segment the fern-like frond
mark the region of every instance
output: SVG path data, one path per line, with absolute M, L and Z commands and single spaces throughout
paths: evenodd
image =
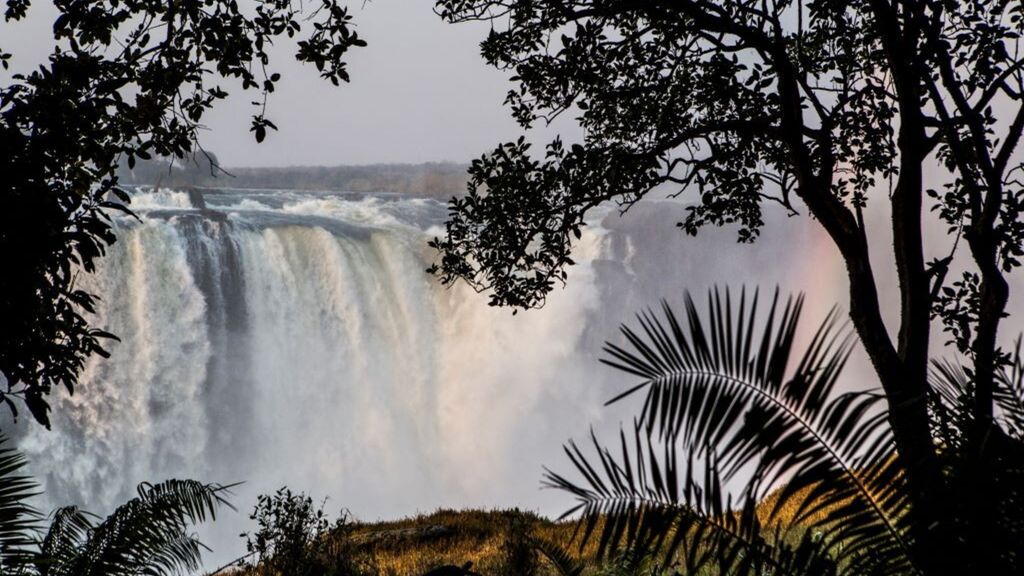
M 537 552 L 550 563 L 559 576 L 581 576 L 584 569 L 584 565 L 570 554 L 568 550 L 552 542 L 542 539 L 534 539 L 532 545 Z
M 764 525 L 757 511 L 757 502 L 748 497 L 735 503 L 724 486 L 714 458 L 698 463 L 693 453 L 681 454 L 677 443 L 651 437 L 639 426 L 635 426 L 632 440 L 620 432 L 620 448 L 615 452 L 605 447 L 592 435 L 594 457 L 590 458 L 573 442 L 566 449 L 577 470 L 585 479 L 581 484 L 549 470 L 546 475 L 546 485 L 575 494 L 578 504 L 566 514 L 580 514 L 580 544 L 597 539 L 598 558 L 609 558 L 625 553 L 656 556 L 664 569 L 674 568 L 690 574 L 711 568 L 725 574 L 755 574 L 826 575 L 835 572 L 835 562 L 820 547 L 810 548 L 801 542 L 802 534 L 791 544 L 794 533 Z
M 713 538 L 716 544 L 697 542 L 686 554 L 702 548 L 725 553 L 714 562 L 735 567 L 738 557 L 752 570 L 754 561 L 774 563 L 774 571 L 824 570 L 812 548 L 822 550 L 846 573 L 908 573 L 908 544 L 904 525 L 905 491 L 881 394 L 871 391 L 838 393 L 835 387 L 855 341 L 833 309 L 797 360 L 792 355 L 803 298 L 790 298 L 781 304 L 777 291 L 765 313 L 758 313 L 758 293 L 748 298 L 745 289 L 737 299 L 716 289 L 709 294 L 707 314 L 701 315 L 688 294 L 684 323 L 664 304 L 663 320 L 649 312 L 639 316 L 641 330 L 622 328 L 627 346 L 608 344 L 606 363 L 641 379 L 609 402 L 645 391 L 633 462 L 621 437 L 622 451 L 617 457 L 594 441 L 598 456 L 594 464 L 572 443 L 566 451 L 587 487 L 549 472 L 548 482 L 577 496 L 588 536 L 600 514 L 621 519 L 603 522 L 601 545 L 627 540 L 664 545 L 663 513 L 668 513 L 679 536 Z M 722 488 L 743 479 L 746 486 L 734 496 L 742 505 L 734 507 L 731 492 Z M 692 475 L 694 457 L 709 470 L 698 482 Z M 686 538 L 668 545 L 668 553 L 682 553 Z M 686 453 L 689 465 L 680 468 L 677 450 Z M 797 534 L 815 533 L 816 542 L 804 542 Z M 731 526 L 724 518 L 748 518 L 747 522 Z M 771 494 L 769 504 L 756 507 Z
M 1001 423 L 1010 435 L 1016 439 L 1024 441 L 1024 360 L 1021 353 L 1022 339 L 1018 337 L 1014 351 L 1009 360 L 1009 364 L 997 373 L 996 386 L 994 393 L 994 399 L 999 410 Z
M 743 408 L 731 398 L 709 395 L 718 382 L 741 382 L 778 394 L 783 384 L 784 372 L 795 334 L 796 324 L 803 298 L 789 299 L 780 310 L 777 292 L 760 333 L 757 323 L 758 295 L 756 291 L 748 304 L 745 290 L 741 292 L 738 309 L 734 315 L 731 293 L 726 291 L 724 299 L 716 289 L 708 295 L 709 319 L 702 318 L 691 296 L 685 294 L 686 322 L 681 322 L 667 303 L 663 302 L 664 324 L 650 311 L 638 315 L 641 334 L 625 325 L 620 329 L 629 347 L 609 343 L 604 347 L 608 356 L 601 361 L 622 371 L 641 377 L 641 381 L 607 402 L 611 404 L 645 389 L 647 393 L 641 417 L 651 429 L 657 428 L 664 435 L 672 435 L 682 430 L 690 443 L 714 445 L 711 441 L 724 435 L 730 417 L 738 416 Z M 694 426 L 683 427 L 681 419 L 701 412 L 706 416 Z M 702 381 L 708 385 L 694 390 L 678 385 L 687 380 Z M 712 409 L 700 410 L 705 405 Z
M 145 483 L 138 487 L 138 496 L 118 508 L 107 518 L 91 529 L 74 557 L 61 567 L 69 569 L 69 573 L 84 576 L 125 576 L 140 574 L 159 576 L 188 573 L 198 569 L 203 546 L 189 531 L 193 525 L 215 518 L 218 508 L 230 505 L 225 498 L 227 487 L 188 480 L 170 480 L 156 485 Z
M 971 408 L 974 402 L 973 369 L 948 359 L 932 361 L 930 382 L 933 395 L 931 399 L 931 409 L 933 413 L 933 431 L 947 447 L 958 447 L 966 439 L 962 436 L 972 425 L 974 416 Z M 1021 341 L 1018 337 L 1014 351 L 1008 358 L 1007 363 L 996 372 L 994 395 L 996 420 L 1010 437 L 1024 440 L 1024 359 L 1021 354 Z
M 72 506 L 57 509 L 51 516 L 51 521 L 48 531 L 40 544 L 35 563 L 39 576 L 69 576 L 72 566 L 80 551 L 80 547 L 94 527 L 93 521 L 95 517 Z
M 39 493 L 39 488 L 33 479 L 22 472 L 28 460 L 17 450 L 6 446 L 8 439 L 0 434 L 0 573 L 15 573 L 31 561 L 32 551 L 39 533 L 41 516 L 28 502 L 31 498 Z

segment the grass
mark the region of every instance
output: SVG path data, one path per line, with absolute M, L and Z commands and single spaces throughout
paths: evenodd
M 461 565 L 472 561 L 474 571 L 486 576 L 526 576 L 510 565 L 510 534 L 518 533 L 526 538 L 556 544 L 585 566 L 583 576 L 619 576 L 631 573 L 617 568 L 614 562 L 597 560 L 597 537 L 580 549 L 576 521 L 553 521 L 528 512 L 517 510 L 443 510 L 393 521 L 351 524 L 343 535 L 334 535 L 345 555 L 350 555 L 366 576 L 419 576 L 441 565 Z M 758 505 L 758 514 L 766 522 L 770 508 L 775 505 L 779 495 L 777 490 Z M 535 567 L 534 576 L 553 576 L 559 574 L 545 559 L 539 559 Z M 797 512 L 784 505 L 775 521 L 790 519 Z M 827 519 L 830 509 L 823 509 L 814 514 L 811 523 Z M 243 570 L 235 573 L 239 576 L 256 576 Z
M 421 574 L 438 566 L 448 564 L 461 565 L 469 560 L 473 562 L 474 570 L 486 576 L 507 573 L 506 542 L 510 526 L 518 522 L 531 537 L 564 545 L 572 543 L 575 527 L 575 523 L 555 522 L 517 510 L 495 511 L 470 510 L 466 511 L 441 510 L 430 514 L 396 521 L 357 526 L 351 535 L 357 550 L 375 565 L 380 574 L 399 576 Z M 546 570 L 541 566 L 542 573 L 555 573 Z
M 487 576 L 496 576 L 510 574 L 508 563 L 508 536 L 512 525 L 519 526 L 528 537 L 558 544 L 589 563 L 592 569 L 586 574 L 596 574 L 593 545 L 581 552 L 574 542 L 576 524 L 572 522 L 555 522 L 530 513 L 517 510 L 439 510 L 433 513 L 419 515 L 399 520 L 370 523 L 355 523 L 345 537 L 349 540 L 348 546 L 359 564 L 367 568 L 366 573 L 384 576 L 417 576 L 441 565 L 462 565 L 468 561 L 473 562 L 473 570 Z M 553 575 L 558 573 L 542 560 L 538 565 L 537 576 Z M 245 570 L 234 573 L 240 576 L 248 574 Z

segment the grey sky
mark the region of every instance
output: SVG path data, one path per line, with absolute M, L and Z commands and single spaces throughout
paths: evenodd
M 520 133 L 501 103 L 510 85 L 505 74 L 486 66 L 477 49 L 487 30 L 486 26 L 444 24 L 433 12 L 431 0 L 374 0 L 363 4 L 350 2 L 359 32 L 370 46 L 350 52 L 351 83 L 337 87 L 320 79 L 312 67 L 298 65 L 285 53 L 277 61 L 284 78 L 272 101 L 269 115 L 281 129 L 257 146 L 248 132 L 251 98 L 237 97 L 219 107 L 209 117 L 210 132 L 201 139 L 226 165 L 351 164 L 380 162 L 467 161 L 498 143 Z
M 257 145 L 248 130 L 254 94 L 235 93 L 205 118 L 210 130 L 200 138 L 203 145 L 217 154 L 225 166 L 262 166 L 359 164 L 384 162 L 469 161 L 500 142 L 518 137 L 520 131 L 501 102 L 510 86 L 506 74 L 487 66 L 479 55 L 479 43 L 487 33 L 487 24 L 450 25 L 443 22 L 432 12 L 432 0 L 374 0 L 349 2 L 359 33 L 370 45 L 349 53 L 351 83 L 336 87 L 318 77 L 314 68 L 297 64 L 291 57 L 293 47 L 280 45 L 274 66 L 284 77 L 270 103 L 268 115 L 281 129 Z M 55 13 L 49 2 L 33 2 L 29 23 L 0 24 L 0 45 L 15 53 L 17 69 L 44 58 L 53 44 L 48 29 Z

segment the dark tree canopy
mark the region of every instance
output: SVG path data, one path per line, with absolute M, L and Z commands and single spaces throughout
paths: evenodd
M 1019 145 L 1024 125 L 1024 4 L 1017 0 L 858 0 L 847 2 L 820 0 L 437 0 L 436 11 L 449 22 L 488 20 L 493 26 L 481 49 L 488 63 L 514 74 L 515 86 L 506 101 L 523 128 L 566 114 L 575 114 L 585 133 L 583 144 L 568 146 L 557 140 L 536 154 L 524 140 L 500 146 L 472 163 L 468 196 L 453 200 L 445 236 L 434 240 L 440 258 L 431 269 L 447 282 L 461 280 L 490 293 L 491 304 L 523 308 L 539 306 L 572 264 L 571 249 L 589 209 L 607 201 L 629 206 L 662 185 L 692 202 L 681 227 L 693 235 L 706 225 L 734 225 L 742 242 L 756 240 L 767 203 L 819 221 L 848 265 L 851 319 L 885 390 L 896 447 L 908 475 L 915 511 L 916 560 L 930 573 L 998 572 L 996 555 L 981 552 L 994 542 L 993 510 L 1008 503 L 989 482 L 1020 447 L 997 426 L 993 411 L 998 372 L 1010 359 L 997 340 L 1009 293 L 1006 275 L 1020 265 L 1023 238 L 1024 166 Z M 929 425 L 928 397 L 936 393 L 928 379 L 933 322 L 944 331 L 969 363 L 971 427 L 963 456 L 971 471 L 951 482 Z M 892 339 L 882 317 L 863 209 L 878 202 L 888 207 L 900 294 L 900 324 Z M 953 528 L 949 502 L 958 499 L 976 512 L 969 529 Z M 945 241 L 925 246 L 924 221 L 937 218 L 949 233 Z M 965 539 L 978 565 L 957 564 Z M 948 273 L 954 262 L 968 270 L 961 278 Z
M 72 390 L 85 361 L 91 354 L 104 354 L 102 339 L 113 337 L 87 320 L 99 296 L 82 290 L 76 280 L 80 273 L 89 273 L 114 239 L 111 211 L 128 212 L 129 199 L 117 178 L 117 165 L 158 156 L 185 156 L 196 151 L 196 137 L 205 112 L 229 94 L 217 82 L 231 80 L 257 95 L 251 129 L 258 142 L 276 125 L 266 116 L 266 101 L 282 77 L 271 70 L 268 51 L 276 37 L 298 37 L 296 59 L 313 64 L 334 85 L 349 79 L 343 58 L 350 48 L 366 45 L 353 30 L 349 13 L 334 0 L 319 0 L 311 12 L 292 0 L 263 0 L 244 8 L 232 0 L 186 2 L 147 0 L 56 0 L 59 15 L 53 25 L 55 48 L 46 63 L 0 87 L 0 259 L 0 398 L 16 413 L 16 400 L 23 400 L 36 420 L 48 426 L 48 394 L 55 384 Z M 24 18 L 30 9 L 28 0 L 6 0 L 4 18 L 7 23 Z M 0 61 L 6 70 L 17 56 L 0 50 Z

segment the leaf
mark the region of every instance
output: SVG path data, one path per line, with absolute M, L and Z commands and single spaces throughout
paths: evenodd
M 758 296 L 711 290 L 703 314 L 688 294 L 683 320 L 665 303 L 661 319 L 649 311 L 638 315 L 639 330 L 623 326 L 624 345 L 608 344 L 603 362 L 636 379 L 610 402 L 647 391 L 631 440 L 620 433 L 620 450 L 610 451 L 594 435 L 592 457 L 570 442 L 565 451 L 582 482 L 548 471 L 545 483 L 574 495 L 586 541 L 595 537 L 602 555 L 633 547 L 654 552 L 666 568 L 682 554 L 689 559 L 686 569 L 696 573 L 709 562 L 728 574 L 761 569 L 790 574 L 905 574 L 910 568 L 905 519 L 906 493 L 880 394 L 870 391 L 837 393 L 835 387 L 852 347 L 853 337 L 839 322 L 836 310 L 829 314 L 800 355 L 795 357 L 793 346 L 803 299 L 779 300 L 778 292 L 762 311 Z M 812 529 L 821 537 L 813 540 L 797 537 Z

